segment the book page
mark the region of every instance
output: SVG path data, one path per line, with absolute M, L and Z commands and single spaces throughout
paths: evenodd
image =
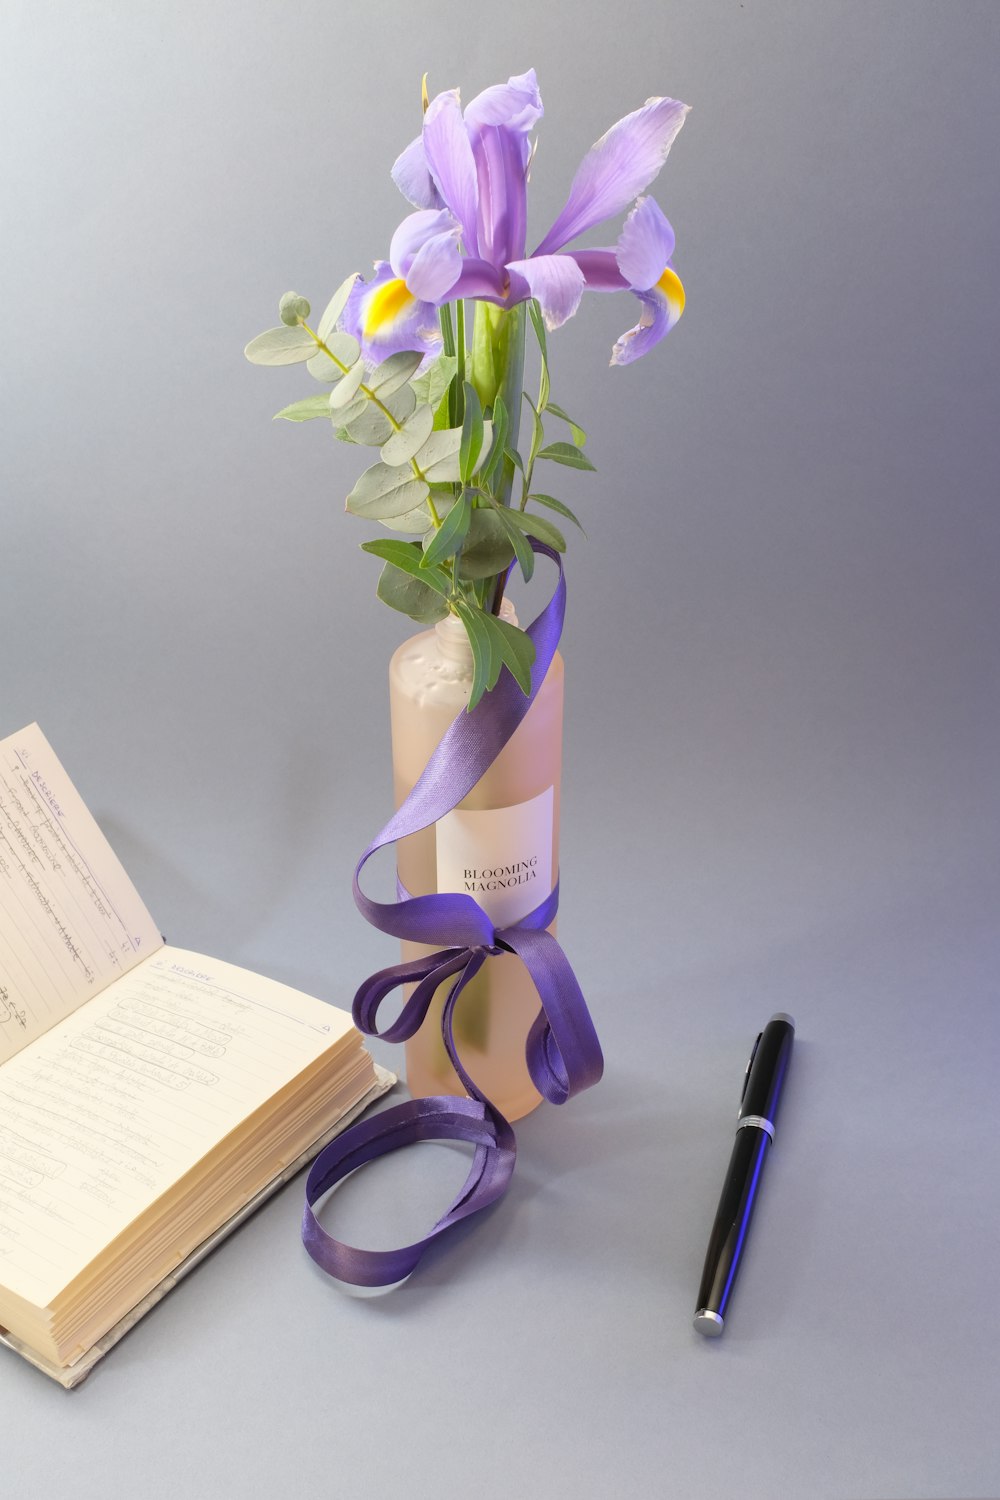
M 36 724 L 0 742 L 0 1064 L 162 945 L 162 938 L 129 878 Z
M 0 1068 L 0 1283 L 28 1301 L 44 1308 L 106 1246 L 212 1148 L 318 1058 L 356 1034 L 348 1013 L 234 966 L 166 946 Z

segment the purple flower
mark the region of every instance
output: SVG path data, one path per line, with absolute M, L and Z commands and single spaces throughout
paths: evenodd
M 367 359 L 378 359 L 403 348 L 436 348 L 437 307 L 460 298 L 484 299 L 506 308 L 532 297 L 538 299 L 547 327 L 556 329 L 577 311 L 584 290 L 632 290 L 642 305 L 639 323 L 616 342 L 611 364 L 627 364 L 645 353 L 675 325 L 684 305 L 684 290 L 670 263 L 675 236 L 655 201 L 640 196 L 656 177 L 689 109 L 673 99 L 655 98 L 614 124 L 583 158 L 560 215 L 532 253 L 526 254 L 526 185 L 531 153 L 530 134 L 543 112 L 534 70 L 482 91 L 462 112 L 457 89 L 438 93 L 426 110 L 422 131 L 392 166 L 393 179 L 417 211 L 404 220 L 393 237 L 388 263 L 378 262 L 374 279 L 357 284 L 342 317 L 342 326 L 360 339 Z M 567 250 L 563 247 L 587 230 L 627 208 L 638 197 L 614 249 Z

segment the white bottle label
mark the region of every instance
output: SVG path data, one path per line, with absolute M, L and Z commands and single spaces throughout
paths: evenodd
M 513 923 L 530 913 L 550 894 L 553 884 L 552 857 L 554 788 L 550 788 L 528 801 L 505 808 L 482 810 L 453 809 L 436 823 L 437 891 L 471 894 L 498 928 Z

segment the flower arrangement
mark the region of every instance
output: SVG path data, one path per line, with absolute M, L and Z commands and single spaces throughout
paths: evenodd
M 245 356 L 262 366 L 301 363 L 325 389 L 284 408 L 277 416 L 295 422 L 327 417 L 338 439 L 380 450 L 347 497 L 347 510 L 398 535 L 361 544 L 384 564 L 376 592 L 384 602 L 424 625 L 455 614 L 467 631 L 473 654 L 472 710 L 507 669 L 527 696 L 535 648 L 529 636 L 499 615 L 507 577 L 515 561 L 527 581 L 534 567 L 533 541 L 562 553 L 567 541 L 552 516 L 580 525 L 570 506 L 535 485 L 539 463 L 591 471 L 584 430 L 551 398 L 546 336 L 574 315 L 585 291 L 629 291 L 640 303 L 639 320 L 613 345 L 611 365 L 627 365 L 645 354 L 671 330 L 684 309 L 684 289 L 671 263 L 675 238 L 668 220 L 646 190 L 655 179 L 686 116 L 687 105 L 656 97 L 615 123 L 583 157 L 562 211 L 531 253 L 527 254 L 527 190 L 542 104 L 533 70 L 480 93 L 462 110 L 458 90 L 445 90 L 429 100 L 424 79 L 422 133 L 397 157 L 391 176 L 415 210 L 403 219 L 370 280 L 353 273 L 340 285 L 314 328 L 308 300 L 290 291 L 280 301 L 280 325 L 250 341 Z M 626 209 L 630 210 L 613 248 L 566 249 L 570 242 Z M 536 399 L 523 390 L 527 322 L 537 338 L 541 365 Z M 547 440 L 546 419 L 560 423 L 561 437 Z

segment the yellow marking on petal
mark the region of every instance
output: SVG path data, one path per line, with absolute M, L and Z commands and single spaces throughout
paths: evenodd
M 656 288 L 662 292 L 667 303 L 671 328 L 678 321 L 684 310 L 686 298 L 684 288 L 679 277 L 668 265 L 664 270 L 656 284 Z
M 428 74 L 426 71 L 422 78 L 421 87 L 422 110 L 425 114 L 429 106 L 429 96 L 427 86 L 427 80 Z
M 396 278 L 387 281 L 373 291 L 367 302 L 364 315 L 364 333 L 366 338 L 371 339 L 406 312 L 416 299 L 402 279 Z

